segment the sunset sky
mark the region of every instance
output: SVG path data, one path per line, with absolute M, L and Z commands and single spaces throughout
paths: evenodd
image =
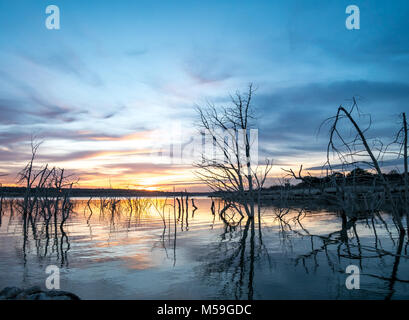
M 202 105 L 207 101 L 224 102 L 237 90 L 244 90 L 251 81 L 257 88 L 254 104 L 258 116 L 259 156 L 273 158 L 275 164 L 272 176 L 282 176 L 281 168 L 296 167 L 303 163 L 305 168 L 319 168 L 325 161 L 327 131 L 317 135 L 318 126 L 327 117 L 333 115 L 340 104 L 349 105 L 352 96 L 359 96 L 361 110 L 372 113 L 373 129 L 370 134 L 383 139 L 391 138 L 398 129 L 398 113 L 409 110 L 409 2 L 405 0 L 384 1 L 265 1 L 101 1 L 57 0 L 52 2 L 0 0 L 0 175 L 0 183 L 15 184 L 17 174 L 29 157 L 31 136 L 35 135 L 44 141 L 38 152 L 38 163 L 47 163 L 65 168 L 80 178 L 79 186 L 141 188 L 168 190 L 172 187 L 202 190 L 195 182 L 189 160 L 183 163 L 157 162 L 154 153 L 169 146 L 171 129 L 178 123 L 184 128 L 180 143 L 185 144 L 195 133 L 195 105 Z M 45 26 L 45 8 L 49 3 L 60 7 L 61 30 L 48 30 Z M 345 26 L 345 8 L 351 4 L 360 6 L 361 30 L 347 30 Z

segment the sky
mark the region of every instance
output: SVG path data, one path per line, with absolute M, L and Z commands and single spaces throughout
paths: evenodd
M 63 168 L 79 177 L 79 187 L 114 187 L 159 190 L 181 189 L 200 190 L 189 162 L 177 163 L 157 160 L 158 151 L 169 146 L 172 129 L 176 124 L 184 130 L 179 142 L 184 145 L 195 134 L 196 106 L 209 102 L 227 103 L 230 95 L 238 90 L 244 92 L 250 82 L 257 87 L 254 102 L 257 118 L 259 157 L 271 157 L 274 162 L 271 178 L 283 176 L 282 168 L 295 168 L 302 164 L 312 172 L 324 164 L 328 133 L 316 131 L 322 121 L 335 113 L 340 104 L 349 106 L 353 96 L 358 97 L 361 110 L 372 115 L 371 137 L 389 140 L 399 128 L 399 114 L 409 109 L 409 4 L 406 0 L 384 1 L 373 0 L 255 1 L 84 1 L 0 0 L 0 175 L 0 183 L 12 185 L 16 183 L 16 176 L 30 156 L 30 141 L 33 136 L 43 142 L 38 152 L 38 164 L 48 163 Z M 347 5 L 356 4 L 360 10 L 360 30 L 348 30 L 345 25 Z M 58 6 L 60 11 L 60 30 L 46 29 L 46 7 L 51 4 Z

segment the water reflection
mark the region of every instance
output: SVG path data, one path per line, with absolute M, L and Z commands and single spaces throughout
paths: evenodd
M 350 218 L 342 211 L 335 214 L 341 225 L 335 224 L 331 232 L 325 233 L 326 226 L 314 226 L 314 213 L 301 208 L 274 208 L 268 208 L 269 213 L 267 221 L 258 221 L 258 233 L 254 232 L 256 223 L 254 219 L 247 219 L 242 227 L 240 218 L 239 225 L 230 224 L 227 220 L 222 218 L 224 228 L 219 245 L 215 246 L 204 259 L 205 263 L 205 269 L 202 273 L 203 278 L 214 279 L 216 283 L 223 283 L 221 297 L 233 297 L 237 299 L 254 299 L 254 276 L 255 264 L 259 263 L 272 271 L 273 264 L 269 252 L 275 251 L 263 244 L 263 229 L 274 229 L 281 245 L 281 251 L 290 251 L 294 265 L 303 267 L 305 274 L 318 274 L 324 267 L 335 273 L 345 274 L 345 266 L 351 264 L 358 265 L 364 276 L 381 280 L 384 284 L 379 292 L 386 299 L 391 299 L 397 290 L 402 290 L 402 286 L 396 290 L 396 282 L 402 285 L 409 284 L 409 280 L 398 278 L 399 263 L 405 259 L 405 270 L 399 274 L 407 275 L 408 268 L 407 243 L 404 234 L 391 232 L 390 227 L 393 222 L 387 214 L 388 224 L 379 212 L 369 216 L 359 219 L 355 217 Z M 379 298 L 376 292 L 366 292 L 361 298 Z M 407 292 L 408 286 L 404 286 L 405 291 L 398 292 L 407 298 Z M 360 239 L 358 229 L 363 229 L 364 240 Z M 306 248 L 300 253 L 300 240 Z M 296 282 L 289 281 L 288 285 L 298 286 Z M 263 292 L 258 298 L 269 298 Z M 342 289 L 336 297 L 342 299 Z M 303 290 L 302 284 L 298 284 L 300 290 Z M 382 275 L 378 275 L 377 271 L 382 271 Z M 277 295 L 272 296 L 276 298 L 281 298 Z M 373 233 L 370 237 L 367 232 Z M 291 298 L 290 295 L 283 298 Z M 310 246 L 308 250 L 306 243 Z
M 255 241 L 255 226 L 254 219 L 247 219 L 243 227 L 241 224 L 232 225 L 225 220 L 223 222 L 225 226 L 224 231 L 221 236 L 221 240 L 217 247 L 205 256 L 204 261 L 212 261 L 204 263 L 204 269 L 201 274 L 205 278 L 212 278 L 218 282 L 223 283 L 221 295 L 231 298 L 240 299 L 253 299 L 254 286 L 253 282 L 255 261 L 264 250 L 260 241 L 257 247 Z M 220 277 L 214 277 L 215 273 L 220 273 Z
M 0 254 L 5 258 L 0 260 L 0 271 L 13 269 L 9 278 L 0 277 L 0 286 L 17 285 L 16 281 L 35 284 L 41 279 L 45 264 L 57 263 L 64 269 L 67 288 L 85 298 L 214 298 L 237 299 L 312 298 L 408 298 L 409 281 L 408 243 L 405 235 L 397 233 L 390 215 L 380 212 L 360 217 L 349 217 L 342 211 L 337 212 L 293 206 L 260 208 L 260 218 L 248 219 L 240 205 L 217 199 L 191 198 L 186 194 L 173 198 L 100 198 L 96 199 L 42 198 L 35 201 L 20 199 L 2 199 L 0 213 Z M 350 292 L 345 287 L 345 267 L 351 263 L 360 267 L 362 291 Z M 102 280 L 107 281 L 113 290 L 98 290 Z M 187 286 L 195 289 L 194 296 L 186 296 L 182 288 Z M 12 250 L 13 245 L 21 255 Z
M 40 261 L 49 255 L 55 255 L 61 266 L 68 266 L 68 252 L 70 249 L 70 242 L 64 226 L 70 215 L 73 209 L 73 204 L 66 197 L 60 198 L 49 198 L 45 197 L 41 199 L 30 199 L 26 200 L 18 199 L 12 199 L 4 200 L 1 204 L 1 216 L 7 218 L 6 225 L 6 233 L 10 233 L 10 228 L 15 227 L 21 235 L 22 243 L 21 247 L 23 260 L 25 266 L 27 262 L 27 253 L 33 245 L 37 256 Z
M 408 283 L 408 280 L 402 280 L 397 278 L 397 274 L 401 258 L 405 235 L 401 233 L 397 234 L 398 239 L 395 239 L 388 227 L 388 225 L 378 211 L 374 216 L 366 216 L 360 221 L 365 223 L 365 225 L 373 234 L 373 244 L 366 244 L 361 242 L 360 237 L 357 231 L 357 217 L 348 218 L 344 211 L 338 213 L 341 219 L 341 229 L 325 234 L 311 234 L 302 224 L 302 218 L 306 216 L 303 209 L 299 209 L 299 213 L 290 219 L 299 226 L 300 231 L 294 230 L 291 226 L 289 222 L 284 219 L 282 214 L 277 214 L 282 232 L 294 232 L 304 237 L 310 238 L 311 244 L 311 250 L 298 256 L 295 260 L 297 265 L 300 261 L 308 274 L 309 271 L 305 264 L 307 259 L 313 260 L 314 269 L 317 270 L 318 264 L 316 257 L 318 253 L 324 253 L 329 267 L 336 273 L 338 263 L 343 259 L 349 260 L 351 264 L 355 261 L 359 265 L 360 269 L 364 271 L 363 261 L 371 259 L 375 260 L 379 260 L 379 263 L 385 263 L 383 257 L 388 256 L 393 257 L 393 262 L 391 266 L 390 276 L 381 276 L 367 272 L 365 276 L 374 277 L 389 282 L 388 287 L 389 291 L 385 299 L 390 299 L 393 295 L 395 291 L 394 287 L 396 282 Z M 389 239 L 378 236 L 377 228 L 384 228 L 387 232 Z M 389 240 L 392 242 L 392 251 L 385 250 L 382 242 Z M 408 260 L 407 251 L 408 241 L 406 242 L 405 249 L 405 256 L 402 257 Z M 336 253 L 335 259 L 329 253 L 334 250 Z M 393 248 L 397 249 L 393 252 Z

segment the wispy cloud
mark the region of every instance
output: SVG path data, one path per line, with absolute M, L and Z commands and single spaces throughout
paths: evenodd
M 22 55 L 22 57 L 30 62 L 39 66 L 42 68 L 52 70 L 67 75 L 67 74 L 72 75 L 79 80 L 91 85 L 99 87 L 104 85 L 104 82 L 99 74 L 90 68 L 80 56 L 72 50 L 65 47 L 66 48 L 60 48 L 51 54 L 46 51 L 42 52 L 42 55 L 26 54 Z
M 0 13 L 0 25 L 5 28 L 0 45 L 0 171 L 9 173 L 10 178 L 28 157 L 30 137 L 34 135 L 45 141 L 38 160 L 63 165 L 80 175 L 85 185 L 105 185 L 109 177 L 114 177 L 119 185 L 142 185 L 144 180 L 156 185 L 189 183 L 188 167 L 150 164 L 146 155 L 156 149 L 155 142 L 167 141 L 170 135 L 169 128 L 174 121 L 181 121 L 185 127 L 194 125 L 194 106 L 208 100 L 223 104 L 229 100 L 229 93 L 244 89 L 249 81 L 260 87 L 254 100 L 258 117 L 260 155 L 271 157 L 281 166 L 297 166 L 302 163 L 311 168 L 317 167 L 324 158 L 328 136 L 325 127 L 318 136 L 317 130 L 323 120 L 334 114 L 340 104 L 348 106 L 352 97 L 358 97 L 362 112 L 372 114 L 373 127 L 369 135 L 387 140 L 397 130 L 397 115 L 409 106 L 409 44 L 407 40 L 409 4 L 403 0 L 397 0 L 392 3 L 378 0 L 356 2 L 365 18 L 359 31 L 351 32 L 345 29 L 345 2 L 320 0 L 313 3 L 292 0 L 285 2 L 263 1 L 239 2 L 233 7 L 226 1 L 157 5 L 153 11 L 151 6 L 126 1 L 126 5 L 109 2 L 98 3 L 98 11 L 93 4 L 73 0 L 64 5 L 64 24 L 57 34 L 36 26 L 32 19 L 20 20 L 21 15 L 30 16 L 41 6 L 36 2 L 28 2 L 23 6 L 10 2 L 10 9 Z M 112 15 L 116 11 L 122 18 L 105 23 Z M 155 130 L 161 131 L 157 136 L 150 134 Z M 148 180 L 149 171 L 155 179 Z

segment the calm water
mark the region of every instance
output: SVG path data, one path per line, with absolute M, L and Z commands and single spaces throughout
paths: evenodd
M 0 287 L 11 286 L 26 287 L 36 285 L 43 287 L 47 276 L 44 269 L 49 265 L 58 265 L 61 269 L 61 289 L 73 292 L 85 299 L 383 299 L 409 299 L 409 265 L 406 239 L 399 239 L 390 215 L 384 213 L 344 225 L 339 214 L 322 210 L 280 209 L 273 207 L 263 208 L 260 231 L 257 219 L 254 224 L 229 210 L 222 220 L 218 214 L 219 202 L 215 203 L 215 216 L 211 212 L 211 199 L 195 199 L 196 210 L 193 214 L 190 199 L 188 217 L 184 216 L 175 222 L 173 200 L 157 199 L 122 200 L 113 204 L 98 200 L 90 201 L 75 199 L 73 211 L 62 225 L 60 216 L 45 223 L 40 214 L 27 224 L 26 242 L 22 217 L 18 211 L 16 201 L 5 200 L 0 229 Z M 361 271 L 360 290 L 347 290 L 345 268 L 351 264 L 358 265 Z

